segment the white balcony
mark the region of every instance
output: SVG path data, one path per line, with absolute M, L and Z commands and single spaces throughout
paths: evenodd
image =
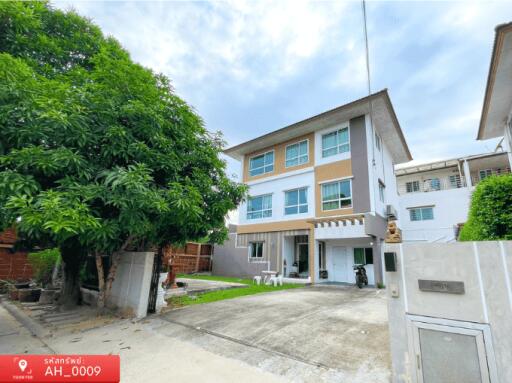
M 431 192 L 445 190 L 456 189 L 466 187 L 466 183 L 464 178 L 457 175 L 456 176 L 444 177 L 434 177 L 430 179 L 420 180 L 416 180 L 405 182 L 400 182 L 398 186 L 398 193 L 401 195 L 413 193 L 418 193 Z

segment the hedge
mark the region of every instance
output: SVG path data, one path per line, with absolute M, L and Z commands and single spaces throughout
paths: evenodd
M 464 241 L 503 240 L 512 240 L 512 174 L 497 176 L 491 176 L 481 181 L 477 186 L 472 196 L 468 220 L 464 225 L 459 236 L 459 240 Z

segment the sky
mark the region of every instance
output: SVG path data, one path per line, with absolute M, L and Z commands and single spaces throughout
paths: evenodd
M 114 36 L 130 53 L 133 60 L 169 77 L 177 94 L 195 108 L 210 131 L 222 131 L 229 146 L 243 142 L 367 95 L 365 57 L 361 1 L 268 1 L 167 2 L 102 2 L 98 1 L 52 2 L 54 6 L 64 9 L 72 7 L 79 13 L 93 20 L 108 35 Z M 416 163 L 492 151 L 497 141 L 476 141 L 476 137 L 493 43 L 495 26 L 512 20 L 512 2 L 380 2 L 367 2 L 367 14 L 372 92 L 387 88 L 413 157 Z M 228 173 L 239 180 L 239 164 L 228 159 Z

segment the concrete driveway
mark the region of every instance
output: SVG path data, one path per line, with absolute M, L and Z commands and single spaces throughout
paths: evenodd
M 358 382 L 390 382 L 390 359 L 385 292 L 371 289 L 360 290 L 352 287 L 310 287 L 250 296 L 178 309 L 164 314 L 159 318 L 170 325 L 157 326 L 154 330 L 182 341 L 188 342 L 221 356 L 240 360 L 287 380 L 302 382 L 337 381 Z

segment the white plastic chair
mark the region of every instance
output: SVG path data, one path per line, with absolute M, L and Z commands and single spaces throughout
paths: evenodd
M 278 277 L 274 276 L 272 276 L 271 278 L 270 276 L 269 283 L 267 284 L 272 285 L 275 287 L 277 287 L 278 283 Z
M 256 283 L 258 285 L 262 284 L 261 283 L 261 276 L 254 276 L 253 279 L 253 284 Z
M 277 283 L 281 286 L 283 286 L 283 275 L 280 275 L 276 277 L 276 279 Z

